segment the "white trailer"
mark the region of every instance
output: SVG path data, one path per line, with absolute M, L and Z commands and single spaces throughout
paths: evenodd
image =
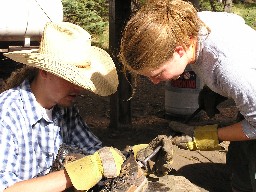
M 16 64 L 9 60 L 4 57 L 3 53 L 15 50 L 28 49 L 34 48 L 39 46 L 40 39 L 46 22 L 54 22 L 63 21 L 63 8 L 61 0 L 0 0 L 0 79 L 7 75 L 12 71 Z

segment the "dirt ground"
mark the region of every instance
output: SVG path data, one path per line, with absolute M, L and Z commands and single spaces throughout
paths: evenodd
M 109 117 L 110 110 L 109 97 L 100 97 L 90 93 L 85 94 L 85 97 L 79 99 L 78 104 L 83 117 L 91 129 L 101 140 L 105 146 L 113 146 L 121 150 L 127 145 L 132 145 L 142 143 L 147 143 L 160 134 L 170 135 L 174 133 L 169 126 L 170 120 L 183 121 L 187 117 L 165 115 L 164 105 L 165 83 L 154 85 L 145 78 L 141 77 L 138 84 L 135 95 L 131 101 L 132 109 L 132 127 L 127 130 L 112 130 L 108 128 L 110 120 Z M 230 191 L 230 172 L 225 164 L 228 142 L 223 142 L 222 145 L 225 149 L 221 151 L 191 151 L 180 149 L 174 145 L 174 157 L 173 168 L 169 175 L 159 178 L 153 175 L 148 176 L 149 183 L 149 187 L 148 191 L 173 191 L 177 192 L 194 191 L 226 192 Z M 214 123 L 224 125 L 232 123 L 236 117 L 237 111 L 231 100 L 223 103 L 219 105 L 220 114 L 211 119 L 208 118 L 203 111 L 188 123 L 192 125 Z

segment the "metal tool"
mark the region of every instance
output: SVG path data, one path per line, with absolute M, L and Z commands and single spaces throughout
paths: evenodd
M 137 162 L 140 167 L 143 168 L 147 168 L 147 162 L 153 157 L 157 154 L 162 147 L 163 146 L 158 146 L 153 152 L 142 161 L 139 161 Z

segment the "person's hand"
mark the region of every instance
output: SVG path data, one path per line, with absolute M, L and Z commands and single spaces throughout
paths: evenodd
M 118 176 L 120 173 L 121 167 L 124 161 L 124 157 L 120 151 L 114 148 L 110 147 L 105 147 L 97 151 L 92 155 L 89 155 L 69 163 L 65 164 L 64 167 L 69 176 L 72 183 L 74 187 L 78 190 L 88 190 L 98 183 L 103 177 L 109 178 L 113 178 Z
M 171 171 L 172 167 L 173 159 L 173 148 L 171 139 L 169 138 L 165 135 L 160 135 L 155 138 L 148 144 L 141 144 L 133 146 L 132 149 L 134 152 L 137 161 L 141 162 L 145 160 L 149 155 L 151 155 L 154 150 L 159 147 L 160 148 L 158 152 L 151 158 L 147 161 L 146 162 L 146 167 L 143 167 L 147 174 L 151 174 L 152 173 L 158 176 L 162 176 L 167 174 Z
M 184 134 L 181 136 L 176 136 L 172 138 L 172 143 L 183 149 L 196 150 L 218 150 L 222 149 L 219 143 L 217 132 L 217 129 L 218 125 L 216 124 L 212 125 L 196 126 L 191 126 L 181 123 L 174 121 L 173 121 L 169 123 L 170 128 L 175 131 L 179 132 Z

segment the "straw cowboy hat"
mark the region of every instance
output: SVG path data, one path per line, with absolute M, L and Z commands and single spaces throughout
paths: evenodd
M 47 71 L 83 88 L 102 96 L 107 96 L 116 92 L 118 84 L 118 78 L 116 69 L 113 61 L 107 52 L 100 48 L 91 45 L 91 36 L 89 33 L 79 26 L 68 22 L 62 22 L 56 23 L 50 22 L 45 25 L 39 49 L 17 51 L 9 52 L 4 55 L 15 61 Z

